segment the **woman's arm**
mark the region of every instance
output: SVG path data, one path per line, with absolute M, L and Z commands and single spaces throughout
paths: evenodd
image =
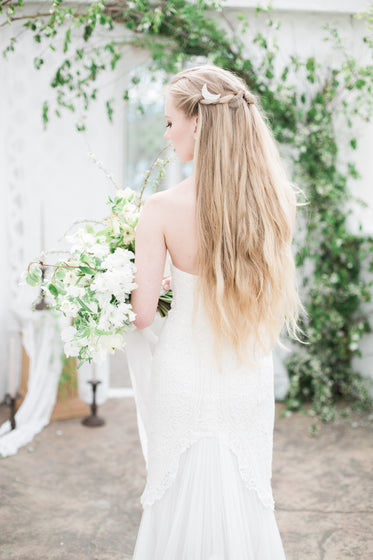
M 161 193 L 157 193 L 149 198 L 142 209 L 136 230 L 135 247 L 135 263 L 137 270 L 135 277 L 135 281 L 138 287 L 131 293 L 131 302 L 133 310 L 137 315 L 134 323 L 137 328 L 142 329 L 152 324 L 157 309 L 157 305 L 160 293 L 162 280 L 164 275 L 165 262 L 167 250 L 163 230 L 163 220 L 165 212 L 164 207 L 164 201 Z

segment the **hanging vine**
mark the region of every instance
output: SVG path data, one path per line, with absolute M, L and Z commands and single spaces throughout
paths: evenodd
M 364 411 L 372 408 L 372 400 L 365 380 L 352 367 L 352 359 L 360 355 L 359 344 L 362 337 L 370 331 L 370 323 L 364 311 L 366 303 L 372 300 L 373 239 L 369 236 L 351 231 L 348 221 L 352 199 L 349 193 L 349 182 L 360 177 L 352 161 L 342 168 L 338 161 L 338 145 L 334 124 L 336 115 L 344 115 L 351 153 L 358 148 L 358 140 L 353 134 L 353 126 L 357 119 L 369 120 L 372 114 L 373 64 L 361 64 L 346 50 L 336 29 L 326 26 L 325 31 L 331 52 L 339 55 L 330 57 L 330 65 L 321 67 L 312 56 L 303 61 L 294 56 L 278 71 L 276 32 L 280 25 L 274 18 L 270 8 L 257 8 L 254 16 L 265 18 L 268 33 L 250 32 L 250 21 L 242 14 L 238 14 L 238 21 L 230 21 L 220 2 L 175 0 L 152 3 L 146 0 L 107 2 L 100 1 L 77 6 L 58 0 L 44 3 L 50 8 L 40 13 L 27 13 L 22 1 L 2 0 L 0 10 L 4 16 L 3 26 L 22 20 L 36 42 L 45 45 L 44 52 L 34 59 L 35 68 L 40 70 L 49 50 L 63 52 L 64 58 L 55 71 L 50 85 L 56 92 L 54 108 L 44 101 L 42 116 L 45 127 L 53 114 L 60 118 L 64 110 L 78 112 L 77 129 L 84 130 L 86 113 L 100 94 L 96 85 L 99 74 L 114 70 L 129 46 L 148 50 L 152 57 L 151 70 L 163 69 L 167 74 L 177 72 L 189 61 L 201 57 L 238 74 L 258 96 L 279 145 L 288 147 L 293 168 L 293 179 L 306 194 L 308 204 L 300 212 L 301 229 L 298 233 L 297 263 L 303 279 L 302 292 L 309 317 L 302 322 L 307 336 L 307 345 L 294 346 L 287 363 L 291 381 L 286 403 L 288 410 L 300 410 L 304 402 L 312 402 L 311 413 L 326 421 L 334 420 L 337 410 L 336 405 L 341 399 Z M 357 17 L 366 19 L 368 26 L 362 45 L 372 56 L 373 48 L 372 28 L 373 12 L 373 8 Z M 17 37 L 13 37 L 3 54 L 9 58 L 17 43 Z M 112 99 L 105 100 L 109 120 L 113 119 Z M 128 89 L 121 93 L 123 100 L 128 100 Z

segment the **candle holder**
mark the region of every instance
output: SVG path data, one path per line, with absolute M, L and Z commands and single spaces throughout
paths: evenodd
M 48 306 L 45 300 L 45 292 L 43 288 L 41 288 L 39 297 L 36 305 L 35 306 L 35 310 L 40 311 L 47 309 L 48 309 Z M 46 267 L 45 266 L 41 264 L 41 274 L 42 272 L 41 283 L 43 284 L 45 276 Z
M 5 404 L 10 407 L 10 416 L 9 418 L 11 426 L 11 430 L 14 430 L 16 427 L 15 413 L 15 409 L 16 401 L 22 396 L 18 393 L 17 392 L 15 396 L 13 396 L 8 393 L 5 397 Z
M 83 425 L 91 427 L 96 427 L 101 426 L 105 424 L 105 420 L 97 415 L 96 395 L 97 385 L 101 383 L 101 381 L 93 380 L 89 380 L 88 383 L 92 385 L 92 398 L 91 411 L 91 415 L 83 419 L 82 422 Z

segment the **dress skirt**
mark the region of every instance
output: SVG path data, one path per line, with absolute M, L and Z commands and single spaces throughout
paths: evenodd
M 176 479 L 159 500 L 144 508 L 136 543 L 133 560 L 285 560 L 285 554 L 273 510 L 263 505 L 256 491 L 245 486 L 239 471 L 237 459 L 234 453 L 215 437 L 203 437 L 181 454 Z

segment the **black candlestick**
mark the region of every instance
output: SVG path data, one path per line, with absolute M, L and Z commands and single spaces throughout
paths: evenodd
M 97 386 L 102 381 L 90 380 L 87 382 L 92 385 L 92 393 L 93 391 L 92 398 L 91 411 L 91 415 L 87 417 L 82 420 L 82 424 L 91 427 L 96 427 L 101 426 L 105 424 L 105 420 L 97 415 L 96 394 Z
M 11 394 L 6 394 L 5 398 L 5 402 L 10 408 L 10 418 L 11 430 L 14 430 L 16 427 L 15 413 L 15 409 L 16 401 L 22 396 L 18 393 L 14 396 L 9 395 Z
M 35 310 L 41 311 L 42 310 L 48 309 L 48 306 L 45 301 L 45 292 L 43 288 L 41 288 L 40 295 L 38 299 L 38 303 L 35 306 Z M 41 266 L 41 272 L 42 274 L 41 281 L 42 286 L 44 281 L 45 275 L 46 267 L 42 265 Z

